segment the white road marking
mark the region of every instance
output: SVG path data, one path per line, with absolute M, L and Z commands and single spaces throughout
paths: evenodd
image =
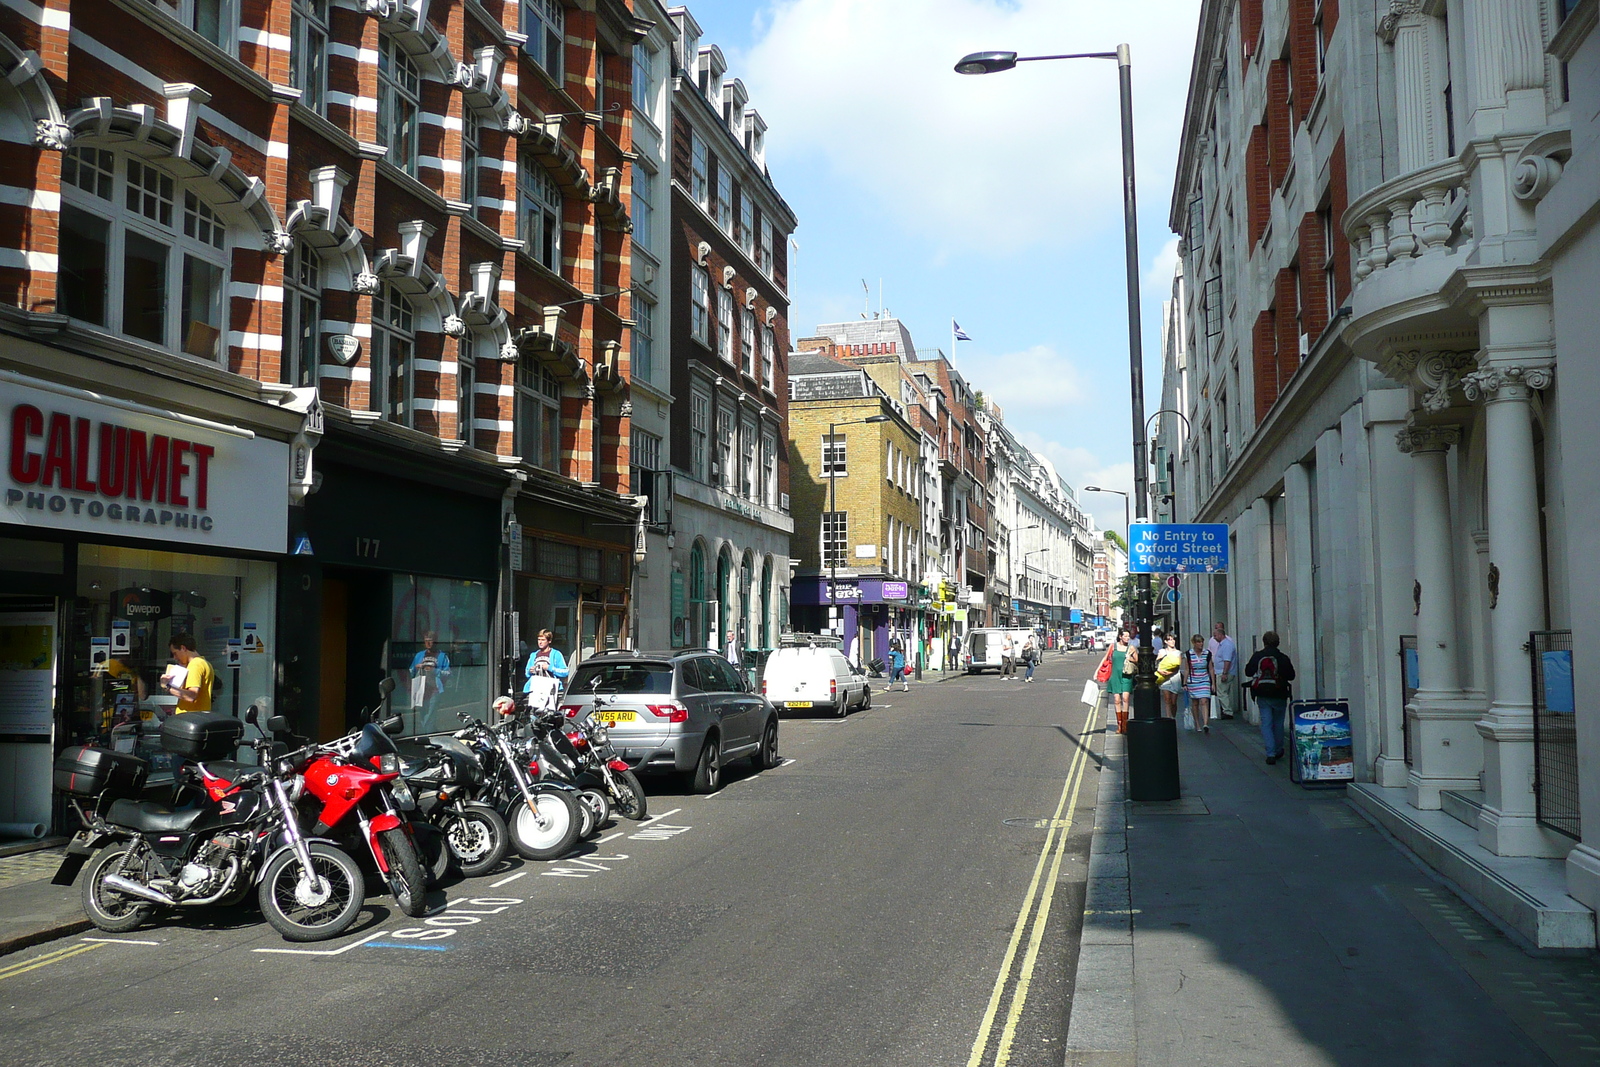
M 524 870 L 512 874 L 491 884 L 489 888 L 499 888 L 525 876 L 530 872 Z
M 101 938 L 93 937 L 84 937 L 79 940 L 86 942 L 117 944 L 128 944 L 160 947 L 164 942 L 146 940 Z
M 676 808 L 666 812 L 658 814 L 642 821 L 639 825 L 644 826 L 654 823 L 659 820 L 666 817 L 677 813 L 683 809 Z
M 596 845 L 608 842 L 624 835 L 625 831 L 617 831 L 617 832 L 597 840 Z
M 312 956 L 335 956 L 340 955 L 388 933 L 384 930 L 378 930 L 357 941 L 338 949 L 328 950 L 293 949 L 271 948 L 257 948 L 252 951 L 259 953 L 305 955 Z

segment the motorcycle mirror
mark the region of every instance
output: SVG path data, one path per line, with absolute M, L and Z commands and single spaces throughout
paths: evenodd
M 247 709 L 244 716 L 244 721 L 252 725 L 256 725 L 258 721 L 258 710 L 256 704 L 251 704 Z
M 286 731 L 288 728 L 288 721 L 283 715 L 275 715 L 268 718 L 266 725 L 268 732 L 275 733 Z
M 396 734 L 403 730 L 403 718 L 400 716 L 393 716 L 381 722 L 380 727 L 387 734 Z

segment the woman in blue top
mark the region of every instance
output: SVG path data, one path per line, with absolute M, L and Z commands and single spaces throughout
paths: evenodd
M 542 629 L 537 636 L 537 648 L 530 656 L 525 667 L 525 683 L 523 692 L 531 692 L 533 676 L 537 673 L 546 673 L 556 678 L 564 680 L 569 676 L 569 670 L 561 652 L 553 647 L 553 633 L 548 629 Z

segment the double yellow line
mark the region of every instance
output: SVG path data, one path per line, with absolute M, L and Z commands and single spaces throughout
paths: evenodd
M 1069 767 L 1066 781 L 1034 872 L 971 1051 L 967 1067 L 979 1067 L 989 1047 L 1002 1000 L 1011 981 L 1012 970 L 1025 933 L 1029 934 L 1020 972 L 1017 976 L 993 1061 L 993 1067 L 1004 1067 L 1008 1063 L 1018 1024 L 1026 1001 L 1044 936 L 1084 774 L 1087 768 L 1089 747 L 1086 739 L 1099 713 L 1100 704 L 1098 700 L 1088 713 L 1078 736 L 1078 748 Z M 1049 873 L 1041 896 L 1040 883 L 1048 864 Z
M 102 947 L 102 945 L 97 943 L 75 945 L 61 949 L 0 969 L 0 981 L 89 952 Z

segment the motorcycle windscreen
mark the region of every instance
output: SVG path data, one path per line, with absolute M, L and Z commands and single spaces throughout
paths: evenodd
M 399 751 L 394 741 L 377 724 L 367 723 L 362 728 L 361 735 L 356 743 L 352 760 L 362 767 L 372 766 L 369 761 L 375 757 Z

